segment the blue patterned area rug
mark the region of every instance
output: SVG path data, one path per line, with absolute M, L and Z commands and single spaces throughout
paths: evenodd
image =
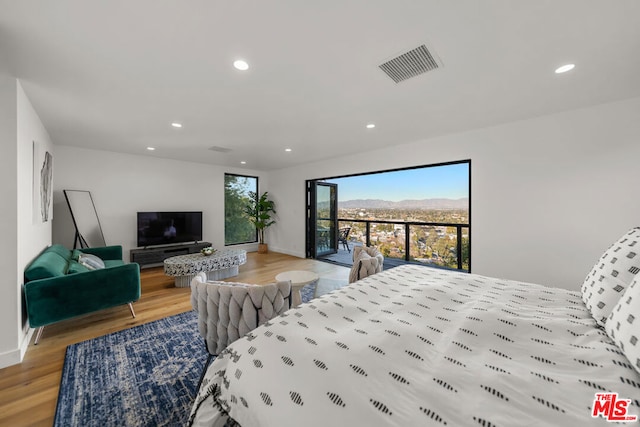
M 54 423 L 54 427 L 71 426 L 173 426 L 184 425 L 189 415 L 207 353 L 197 328 L 197 314 L 191 311 L 72 345 L 67 347 Z
M 196 387 L 207 356 L 203 341 L 197 329 L 197 315 L 194 310 L 76 344 L 67 347 L 54 423 L 54 427 L 85 426 L 182 426 L 187 421 L 196 392 Z M 314 297 L 316 282 L 302 288 L 302 301 L 306 302 Z
M 315 281 L 305 286 L 300 289 L 301 299 L 302 302 L 307 302 L 315 297 L 315 292 L 317 285 L 318 281 Z

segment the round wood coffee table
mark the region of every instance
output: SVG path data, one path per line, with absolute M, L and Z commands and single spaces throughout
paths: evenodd
M 318 280 L 319 280 L 319 276 L 315 272 L 297 270 L 281 272 L 275 276 L 276 281 L 291 281 L 292 285 L 292 307 L 297 307 L 302 302 L 300 290 L 305 286 Z

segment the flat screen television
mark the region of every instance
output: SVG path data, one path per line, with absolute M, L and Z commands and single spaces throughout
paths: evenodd
M 139 247 L 172 244 L 190 242 L 197 242 L 202 240 L 202 212 L 137 212 L 137 243 Z

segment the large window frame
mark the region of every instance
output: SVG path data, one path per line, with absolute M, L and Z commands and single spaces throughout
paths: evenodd
M 257 196 L 259 187 L 259 177 L 255 176 L 227 173 L 224 174 L 224 199 L 225 221 L 224 236 L 225 246 L 230 246 L 254 243 L 258 242 L 258 235 L 257 230 L 252 222 L 248 219 L 244 213 L 244 207 L 250 203 L 252 193 Z M 245 180 L 244 184 L 238 181 Z
M 406 240 L 405 245 L 405 262 L 410 262 L 410 242 L 409 238 L 411 231 L 418 227 L 429 229 L 446 227 L 457 230 L 456 243 L 461 242 L 457 247 L 456 255 L 457 261 L 457 268 L 452 268 L 460 271 L 471 272 L 471 228 L 472 206 L 472 185 L 471 180 L 472 174 L 471 159 L 453 161 L 383 170 L 312 179 L 306 181 L 307 193 L 307 216 L 311 217 L 312 202 L 309 195 L 309 188 L 312 188 L 315 182 L 330 182 L 337 179 L 381 174 L 419 169 L 456 165 L 468 165 L 468 216 L 466 224 L 460 223 L 409 221 L 403 220 L 395 221 L 375 220 L 377 219 L 364 220 L 339 217 L 337 227 L 346 226 L 350 222 L 366 224 L 366 245 L 376 245 L 369 240 L 370 226 L 400 228 L 404 227 Z M 306 237 L 307 258 L 324 259 L 315 249 L 314 230 L 311 224 L 308 220 Z M 467 230 L 466 236 L 462 236 L 462 228 Z

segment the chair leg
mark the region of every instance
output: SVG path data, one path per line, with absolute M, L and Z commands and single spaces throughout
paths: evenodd
M 200 387 L 202 383 L 206 372 L 208 367 L 211 362 L 212 358 L 214 357 L 210 352 L 203 368 L 198 384 L 196 390 L 196 394 L 200 389 Z
M 137 317 L 136 316 L 133 308 L 132 302 L 128 303 L 129 308 L 133 318 Z
M 36 337 L 34 343 L 34 345 L 36 345 L 38 344 L 44 329 L 44 326 L 40 326 L 42 327 L 39 327 L 36 333 Z

